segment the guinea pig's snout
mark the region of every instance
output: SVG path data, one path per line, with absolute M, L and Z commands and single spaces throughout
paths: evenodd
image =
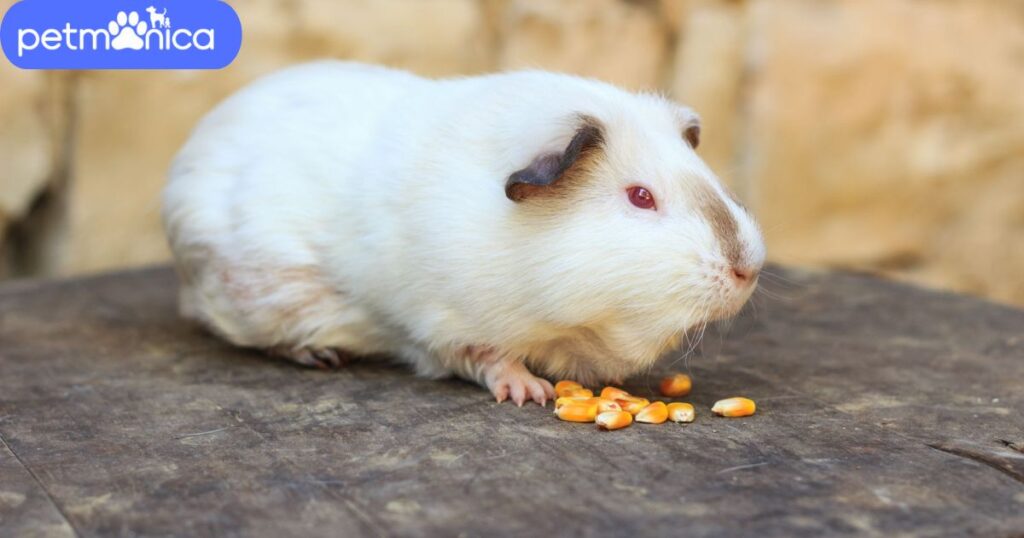
M 725 264 L 719 268 L 720 272 L 715 280 L 717 281 L 722 302 L 713 315 L 713 319 L 728 317 L 736 314 L 742 307 L 753 292 L 763 264 L 748 261 L 744 263 Z
M 738 265 L 734 265 L 729 268 L 731 278 L 737 287 L 744 288 L 753 285 L 757 278 L 761 268 L 760 266 Z

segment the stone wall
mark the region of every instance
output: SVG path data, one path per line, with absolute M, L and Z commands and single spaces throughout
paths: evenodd
M 0 274 L 62 275 L 157 262 L 168 258 L 158 221 L 157 197 L 168 163 L 196 121 L 219 100 L 257 76 L 302 60 L 331 57 L 378 62 L 438 77 L 535 66 L 599 77 L 630 88 L 662 91 L 697 109 L 704 119 L 701 153 L 759 215 L 773 259 L 785 263 L 866 270 L 1024 305 L 1024 43 L 1024 2 L 1005 0 L 235 0 L 246 36 L 241 54 L 230 68 L 213 72 L 25 72 L 0 64 Z

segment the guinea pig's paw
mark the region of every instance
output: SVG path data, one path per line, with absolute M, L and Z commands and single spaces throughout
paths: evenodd
M 347 361 L 348 357 L 344 351 L 334 348 L 297 347 L 285 346 L 281 345 L 266 349 L 268 354 L 288 360 L 304 366 L 315 368 L 324 369 L 337 368 L 341 366 Z
M 553 400 L 555 395 L 553 386 L 547 380 L 534 376 L 520 361 L 499 361 L 487 366 L 485 373 L 485 382 L 499 404 L 509 398 L 520 407 L 529 399 L 544 407 L 549 399 Z

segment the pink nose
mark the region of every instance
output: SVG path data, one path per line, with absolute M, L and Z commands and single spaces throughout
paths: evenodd
M 738 285 L 743 286 L 750 285 L 757 277 L 759 273 L 759 269 L 746 267 L 733 266 L 731 269 L 732 277 Z

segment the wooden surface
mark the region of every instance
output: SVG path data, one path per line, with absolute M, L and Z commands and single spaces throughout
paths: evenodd
M 559 422 L 548 409 L 494 404 L 484 390 L 464 382 L 419 380 L 401 367 L 363 363 L 335 372 L 305 370 L 226 346 L 176 318 L 174 303 L 175 281 L 170 270 L 158 269 L 65 282 L 14 283 L 0 289 L 0 536 L 431 536 L 809 536 L 834 535 L 1021 536 L 1024 526 L 1024 312 L 961 297 L 918 290 L 865 277 L 781 272 L 790 282 L 766 286 L 780 297 L 759 301 L 723 335 L 709 332 L 701 353 L 674 365 L 693 374 L 698 421 L 692 425 L 638 425 L 619 432 L 597 432 L 594 426 Z M 756 399 L 760 413 L 748 419 L 712 418 L 708 409 L 714 399 L 740 394 Z M 671 359 L 651 375 L 632 379 L 626 388 L 648 394 Z

